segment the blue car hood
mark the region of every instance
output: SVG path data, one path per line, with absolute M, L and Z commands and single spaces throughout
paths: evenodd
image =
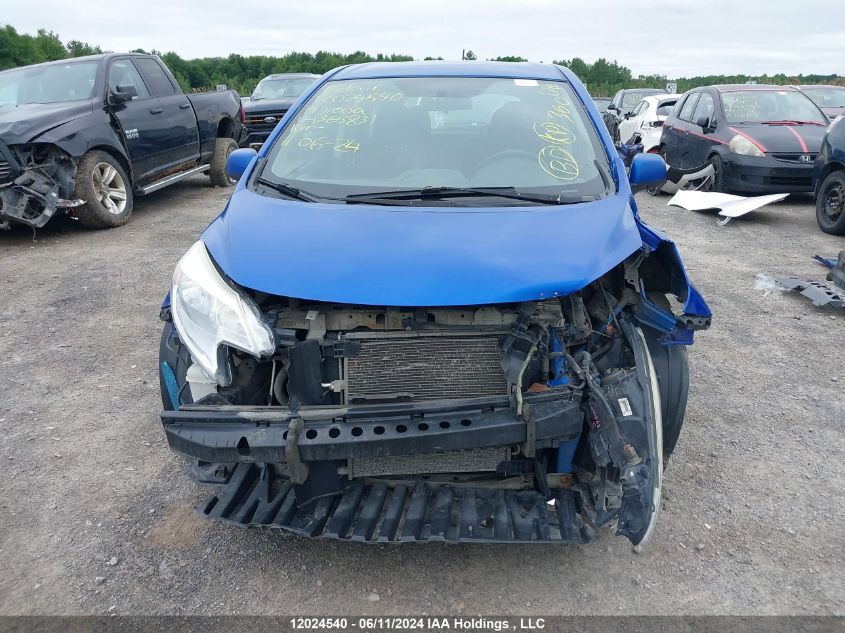
M 213 258 L 226 274 L 240 286 L 272 294 L 320 301 L 383 306 L 456 306 L 532 300 L 573 293 L 596 279 L 643 245 L 634 215 L 625 197 L 620 195 L 578 205 L 480 208 L 411 208 L 407 207 L 308 203 L 261 196 L 239 185 L 226 210 L 207 228 L 202 237 Z

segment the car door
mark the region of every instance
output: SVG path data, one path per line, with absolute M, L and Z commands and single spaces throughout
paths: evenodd
M 113 58 L 107 70 L 107 107 L 118 123 L 135 176 L 135 185 L 141 184 L 153 174 L 166 159 L 167 151 L 165 146 L 169 127 L 163 108 L 158 99 L 152 96 L 136 67 L 132 63 L 131 58 Z M 136 95 L 128 99 L 117 96 L 120 91 L 117 87 L 133 89 Z
M 697 167 L 707 162 L 714 147 L 718 142 L 714 139 L 716 135 L 715 112 L 715 103 L 713 95 L 708 91 L 702 91 L 689 122 L 689 133 L 688 142 L 690 167 Z
M 691 150 L 690 144 L 691 120 L 701 92 L 696 91 L 689 94 L 678 112 L 677 116 L 673 116 L 672 129 L 674 140 L 669 162 L 674 167 L 682 169 L 688 169 L 699 166 L 692 163 L 690 154 Z
M 170 132 L 167 141 L 167 163 L 168 167 L 199 159 L 199 133 L 196 117 L 192 106 L 186 95 L 176 86 L 158 60 L 152 57 L 138 57 L 133 60 L 153 96 L 158 98 L 162 106 L 170 128 Z

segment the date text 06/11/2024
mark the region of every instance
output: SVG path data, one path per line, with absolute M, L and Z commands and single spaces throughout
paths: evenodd
M 545 619 L 528 617 L 511 618 L 455 617 L 364 617 L 360 618 L 330 617 L 312 618 L 302 617 L 290 618 L 291 630 L 326 630 L 345 631 L 356 630 L 364 632 L 370 631 L 388 633 L 394 631 L 422 631 L 447 630 L 471 632 L 499 632 L 508 630 L 519 631 L 540 631 L 545 629 Z

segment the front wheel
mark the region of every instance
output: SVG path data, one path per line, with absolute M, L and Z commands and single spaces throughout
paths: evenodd
M 717 154 L 715 154 L 707 161 L 713 168 L 714 173 L 702 185 L 699 189 L 700 191 L 719 192 L 723 192 L 724 190 L 723 178 L 724 168 L 722 158 Z
M 97 229 L 111 228 L 125 224 L 131 216 L 133 205 L 133 199 L 131 183 L 124 169 L 116 159 L 106 152 L 95 150 L 85 155 L 78 163 L 75 179 L 74 197 L 83 200 L 84 204 L 76 209 L 74 215 L 86 228 Z
M 818 224 L 823 232 L 834 235 L 845 235 L 845 171 L 840 170 L 830 173 L 824 180 L 819 188 L 816 200 L 816 216 Z
M 660 340 L 660 332 L 644 326 L 643 332 L 657 376 L 660 392 L 663 438 L 663 463 L 665 468 L 679 438 L 683 424 L 687 405 L 689 389 L 689 374 L 688 353 L 686 345 L 663 345 Z M 665 296 L 659 293 L 649 293 L 652 302 L 671 313 L 671 307 Z

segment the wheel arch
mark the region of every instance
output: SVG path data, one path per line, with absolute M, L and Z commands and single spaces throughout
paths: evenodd
M 86 154 L 95 151 L 101 151 L 108 154 L 113 158 L 120 163 L 121 167 L 125 170 L 130 180 L 130 186 L 134 186 L 134 173 L 132 169 L 131 163 L 127 158 L 124 153 L 109 145 L 97 145 L 88 149 Z
M 233 119 L 228 116 L 222 116 L 218 123 L 216 138 L 234 138 L 235 125 Z
M 837 161 L 830 161 L 825 164 L 820 173 L 818 179 L 818 186 L 832 173 L 836 171 L 845 171 L 845 164 L 841 163 Z

